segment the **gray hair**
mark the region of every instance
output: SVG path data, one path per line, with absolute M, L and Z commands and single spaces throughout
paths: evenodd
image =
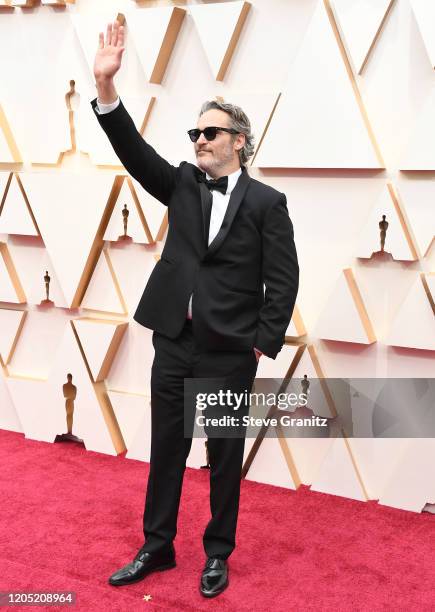
M 229 115 L 230 119 L 230 127 L 245 135 L 245 144 L 239 151 L 240 164 L 245 165 L 254 152 L 254 137 L 251 131 L 251 125 L 249 119 L 242 109 L 239 106 L 214 100 L 212 101 L 207 101 L 203 103 L 200 111 L 199 116 L 211 109 L 215 109 L 223 111 Z

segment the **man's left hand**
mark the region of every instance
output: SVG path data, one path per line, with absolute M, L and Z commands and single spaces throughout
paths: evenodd
M 263 353 L 258 349 L 254 347 L 254 350 L 256 357 L 258 363 L 259 359 Z

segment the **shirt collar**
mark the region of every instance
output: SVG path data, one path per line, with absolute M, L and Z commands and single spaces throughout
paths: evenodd
M 234 188 L 236 184 L 238 179 L 242 172 L 242 171 L 241 167 L 234 172 L 228 175 L 228 183 L 227 190 L 225 195 L 227 195 L 231 194 L 231 193 Z M 206 177 L 208 181 L 209 180 L 213 178 L 207 173 L 206 173 Z

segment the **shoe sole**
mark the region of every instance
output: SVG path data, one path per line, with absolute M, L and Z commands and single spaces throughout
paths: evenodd
M 228 578 L 222 589 L 215 593 L 208 593 L 208 594 L 202 591 L 200 587 L 200 592 L 202 596 L 208 598 L 212 598 L 217 596 L 221 594 L 229 585 L 229 581 Z
M 108 583 L 112 586 L 124 586 L 138 582 L 142 580 L 151 573 L 160 571 L 164 571 L 176 567 L 176 561 L 170 563 L 158 566 L 149 570 L 141 577 L 126 581 L 120 581 L 115 583 L 111 582 L 109 577 Z

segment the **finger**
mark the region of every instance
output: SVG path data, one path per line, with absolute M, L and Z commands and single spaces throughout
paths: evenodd
M 112 45 L 115 46 L 117 45 L 118 35 L 119 23 L 116 19 L 113 24 L 112 35 Z
M 105 33 L 101 32 L 99 34 L 99 49 L 103 49 L 104 47 L 104 34 Z
M 118 47 L 122 47 L 124 44 L 124 26 L 120 26 L 119 28 L 118 35 L 118 40 L 117 45 Z
M 106 46 L 110 45 L 111 43 L 112 30 L 112 26 L 110 22 L 107 27 L 106 36 Z

